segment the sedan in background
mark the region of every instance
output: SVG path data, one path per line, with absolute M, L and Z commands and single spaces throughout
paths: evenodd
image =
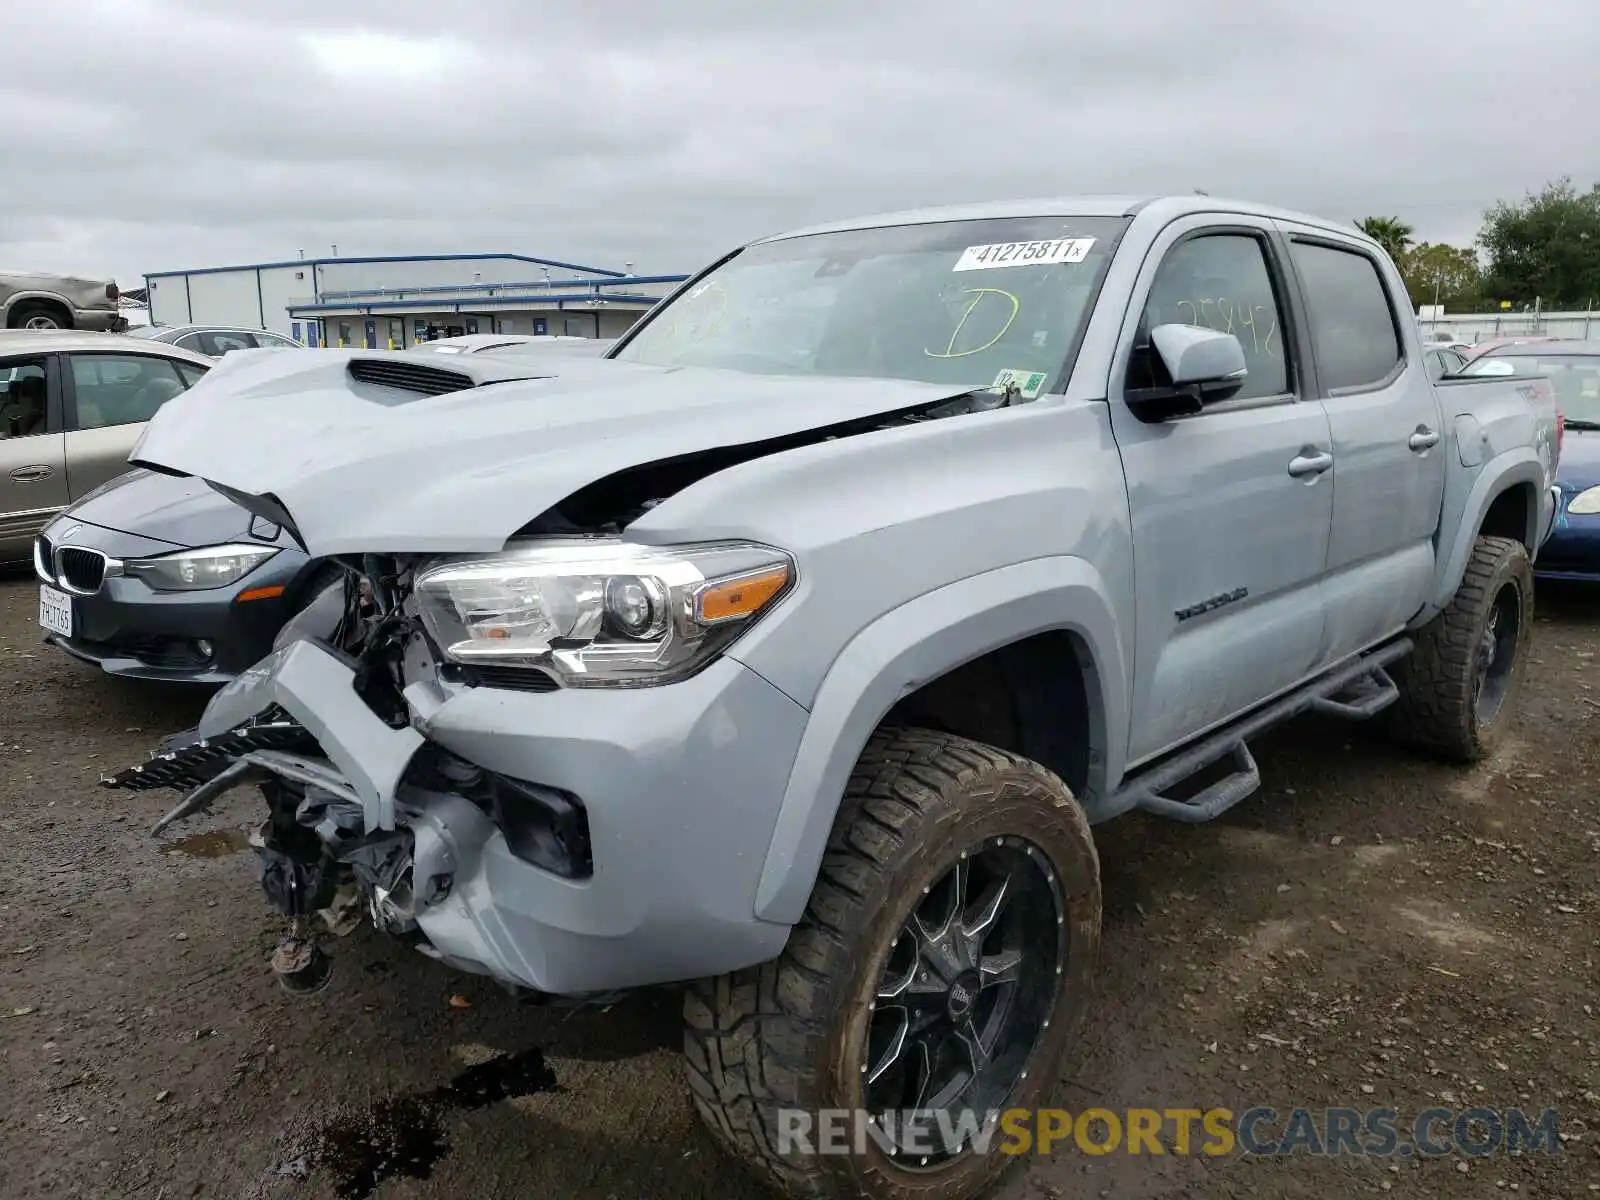
M 1429 379 L 1437 380 L 1447 375 L 1459 374 L 1466 367 L 1468 360 L 1467 356 L 1455 347 L 1436 343 L 1424 345 L 1423 356 Z
M 39 622 L 48 643 L 115 676 L 209 685 L 222 685 L 269 653 L 283 623 L 343 576 L 337 568 L 310 560 L 281 527 L 251 515 L 201 481 L 135 469 L 96 490 L 48 525 L 35 541 L 33 558 L 40 589 Z
M 150 418 L 168 400 L 188 389 L 214 365 L 209 358 L 177 347 L 106 333 L 0 331 L 0 565 L 26 564 L 34 536 L 56 514 L 103 483 L 129 469 L 127 458 Z
M 1562 496 L 1553 531 L 1540 552 L 1534 571 L 1539 578 L 1600 582 L 1600 343 L 1566 341 L 1504 345 L 1468 363 L 1463 375 L 1542 376 L 1549 378 L 1564 424 L 1557 481 Z
M 1466 350 L 1467 358 L 1474 359 L 1506 348 L 1528 345 L 1540 345 L 1559 341 L 1555 337 L 1543 335 L 1526 335 L 1528 336 L 1495 338 L 1475 343 Z
M 263 348 L 305 348 L 301 343 L 283 335 L 262 329 L 203 325 L 179 325 L 175 326 L 141 326 L 129 330 L 130 335 L 181 347 L 215 359 L 236 350 Z

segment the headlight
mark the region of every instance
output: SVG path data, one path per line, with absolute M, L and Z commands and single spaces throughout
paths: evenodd
M 1600 514 L 1600 486 L 1594 486 L 1579 493 L 1571 499 L 1567 506 L 1567 513 L 1578 515 L 1589 515 Z
M 423 571 L 414 585 L 422 622 L 450 660 L 466 665 L 544 669 L 567 686 L 647 686 L 681 679 L 707 664 L 788 590 L 795 577 L 793 561 L 781 551 L 747 542 L 663 548 L 593 541 L 553 542 L 508 551 L 485 560 L 451 562 Z
M 227 544 L 177 552 L 156 557 L 126 561 L 123 567 L 125 574 L 139 578 L 156 591 L 185 591 L 218 588 L 238 581 L 277 553 L 278 548 L 244 544 Z

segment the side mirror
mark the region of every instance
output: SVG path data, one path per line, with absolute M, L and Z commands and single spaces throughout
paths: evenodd
M 1152 329 L 1147 353 L 1155 359 L 1157 382 L 1147 387 L 1129 389 L 1125 400 L 1140 419 L 1159 420 L 1200 412 L 1204 405 L 1234 397 L 1246 381 L 1248 370 L 1242 346 L 1235 335 L 1198 326 L 1165 323 Z

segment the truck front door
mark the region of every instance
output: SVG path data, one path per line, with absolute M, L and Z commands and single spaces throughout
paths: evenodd
M 1447 446 L 1438 398 L 1419 348 L 1407 355 L 1402 320 L 1410 320 L 1401 283 L 1362 242 L 1283 222 L 1289 241 L 1289 259 L 1303 299 L 1313 352 L 1312 377 L 1328 417 L 1334 455 L 1332 528 L 1323 592 L 1327 618 L 1319 661 L 1329 665 L 1399 632 L 1423 604 L 1435 577 L 1435 539 L 1443 498 Z
M 1325 564 L 1333 506 L 1329 428 L 1322 404 L 1303 390 L 1304 343 L 1294 334 L 1282 240 L 1264 219 L 1197 217 L 1174 222 L 1158 238 L 1140 273 L 1115 360 L 1111 401 L 1112 426 L 1122 456 L 1130 504 L 1135 562 L 1136 620 L 1129 763 L 1144 761 L 1295 685 L 1311 673 L 1322 640 L 1324 613 L 1319 585 Z M 1232 332 L 1244 349 L 1250 376 L 1240 393 L 1195 415 L 1157 422 L 1142 421 L 1121 399 L 1124 388 L 1149 383 L 1148 330 L 1172 322 Z

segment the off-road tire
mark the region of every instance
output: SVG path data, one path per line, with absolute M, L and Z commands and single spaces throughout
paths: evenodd
M 1531 564 L 1526 548 L 1513 538 L 1478 537 L 1461 584 L 1448 606 L 1417 633 L 1415 650 L 1391 672 L 1401 696 L 1390 709 L 1389 728 L 1399 740 L 1429 753 L 1460 763 L 1474 763 L 1490 755 L 1509 722 L 1524 671 L 1533 622 L 1534 588 Z M 1508 583 L 1518 589 L 1520 610 L 1511 676 L 1505 696 L 1491 722 L 1482 724 L 1477 711 L 1475 686 L 1479 670 L 1480 646 L 1497 597 Z
M 1067 935 L 1055 1008 L 1007 1105 L 1033 1107 L 1048 1104 L 1089 995 L 1099 940 L 1101 905 L 1098 859 L 1083 811 L 1058 777 L 1029 760 L 951 734 L 899 727 L 874 734 L 852 774 L 807 908 L 778 960 L 689 986 L 685 999 L 685 1060 L 693 1100 L 716 1139 L 771 1186 L 793 1197 L 886 1200 L 964 1200 L 986 1191 L 1021 1155 L 963 1153 L 935 1173 L 906 1170 L 870 1141 L 865 1156 L 803 1154 L 779 1142 L 779 1111 L 863 1108 L 861 1042 L 870 1019 L 868 1003 L 900 927 L 929 885 L 968 847 L 996 837 L 1023 836 L 1042 851 L 1058 878 Z
M 9 327 L 15 329 L 26 328 L 29 320 L 38 317 L 46 317 L 52 320 L 55 328 L 69 330 L 73 328 L 72 319 L 63 316 L 60 309 L 52 304 L 29 301 L 24 301 L 13 306 L 8 316 Z

